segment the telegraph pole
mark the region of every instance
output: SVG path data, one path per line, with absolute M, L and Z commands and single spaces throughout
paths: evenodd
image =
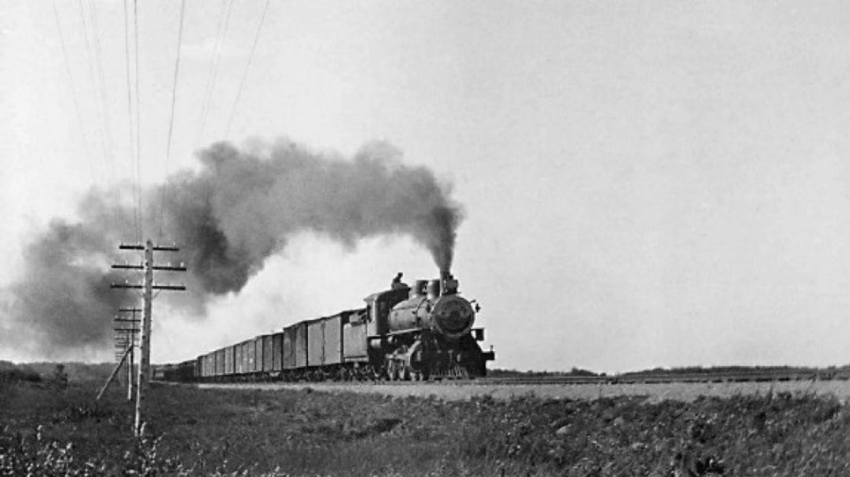
M 137 289 L 143 290 L 143 311 L 140 348 L 141 354 L 137 378 L 136 402 L 134 430 L 137 436 L 141 435 L 143 420 L 145 396 L 151 378 L 150 359 L 150 353 L 152 314 L 153 290 L 184 291 L 186 286 L 180 285 L 160 285 L 154 284 L 153 277 L 154 271 L 187 271 L 186 267 L 182 265 L 155 265 L 154 260 L 154 251 L 176 252 L 180 250 L 175 246 L 155 246 L 150 239 L 144 244 L 119 244 L 119 250 L 144 250 L 144 262 L 140 264 L 114 264 L 111 268 L 120 269 L 140 270 L 144 272 L 144 284 L 112 284 L 112 288 Z
M 120 327 L 115 328 L 116 332 L 123 333 L 127 336 L 128 346 L 130 347 L 129 354 L 127 358 L 127 400 L 131 402 L 135 395 L 136 385 L 136 381 L 134 376 L 135 366 L 135 348 L 137 345 L 137 335 L 141 329 L 137 328 L 141 320 L 136 317 L 136 313 L 143 311 L 139 308 L 118 308 L 121 313 L 132 313 L 132 318 L 123 318 L 117 315 L 113 321 Z M 119 326 L 123 323 L 129 323 L 130 328 L 125 328 Z

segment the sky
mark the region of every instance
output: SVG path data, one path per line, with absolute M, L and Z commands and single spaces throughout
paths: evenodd
M 265 14 L 263 0 L 186 0 L 181 37 L 181 1 L 138 2 L 138 43 L 134 42 L 133 4 L 115 0 L 9 0 L 0 5 L 0 237 L 5 251 L 0 258 L 0 332 L 7 333 L 13 286 L 25 265 L 25 248 L 52 219 L 76 220 L 81 199 L 91 188 L 132 187 L 138 171 L 142 185 L 153 186 L 178 171 L 199 169 L 196 152 L 224 139 L 240 146 L 287 139 L 315 151 L 349 158 L 366 144 L 385 140 L 402 152 L 402 164 L 430 168 L 463 207 L 453 268 L 463 294 L 482 303 L 476 324 L 486 328 L 485 348 L 494 347 L 497 368 L 616 371 L 692 365 L 840 365 L 850 363 L 850 193 L 850 29 L 850 9 L 843 2 L 669 1 L 616 2 L 544 1 L 271 1 Z M 154 304 L 153 362 L 180 360 L 306 319 L 360 306 L 364 297 L 387 286 L 398 270 L 409 280 L 439 273 L 427 251 L 408 236 L 377 236 L 346 248 L 321 232 L 295 236 L 239 293 L 216 298 L 205 317 L 189 316 L 162 294 Z M 0 359 L 37 360 L 46 355 L 27 343 L 0 348 Z M 95 361 L 112 359 L 111 344 L 70 358 Z M 132 155 L 137 110 L 140 163 Z M 125 5 L 129 10 L 129 54 L 125 38 Z M 228 24 L 219 47 L 218 32 Z

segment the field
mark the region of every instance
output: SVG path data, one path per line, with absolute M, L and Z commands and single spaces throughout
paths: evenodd
M 200 389 L 192 386 L 162 385 L 152 387 L 150 399 L 150 424 L 143 439 L 134 439 L 130 433 L 131 409 L 121 389 L 111 389 L 102 403 L 94 404 L 97 382 L 45 382 L 4 383 L 0 389 L 0 475 L 353 475 L 402 476 L 485 475 L 651 476 L 720 474 L 742 476 L 850 475 L 850 406 L 837 396 L 769 388 L 763 392 L 676 399 L 653 397 L 651 387 L 625 395 L 606 394 L 576 398 L 561 396 L 481 396 L 450 398 L 422 395 L 430 389 L 400 386 L 421 396 L 393 396 L 304 386 L 298 389 Z M 430 387 L 435 393 L 453 386 Z
M 488 384 L 483 380 L 454 383 L 449 381 L 437 386 L 413 382 L 385 384 L 359 383 L 332 383 L 310 384 L 290 383 L 200 384 L 200 388 L 217 389 L 241 389 L 272 390 L 279 389 L 300 390 L 308 388 L 329 392 L 378 393 L 395 397 L 431 395 L 444 400 L 467 400 L 471 398 L 487 396 L 500 400 L 530 396 L 545 399 L 564 399 L 583 400 L 629 396 L 643 397 L 652 402 L 668 400 L 693 401 L 701 397 L 729 398 L 743 395 L 788 393 L 838 398 L 843 401 L 850 399 L 850 381 L 835 380 L 829 381 L 738 382 L 708 383 L 607 384 L 576 384 L 572 385 L 550 384 Z

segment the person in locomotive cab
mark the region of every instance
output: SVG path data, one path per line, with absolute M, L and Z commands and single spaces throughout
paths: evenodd
M 392 281 L 391 285 L 391 289 L 405 288 L 406 286 L 402 281 L 403 274 L 402 272 L 398 272 L 398 273 Z

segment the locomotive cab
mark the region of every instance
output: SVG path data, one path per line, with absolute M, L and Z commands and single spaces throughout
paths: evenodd
M 391 309 L 397 304 L 405 300 L 409 294 L 410 288 L 405 286 L 373 294 L 364 299 L 367 305 L 368 315 L 368 332 L 370 336 L 378 336 L 385 335 L 391 331 L 388 320 Z

